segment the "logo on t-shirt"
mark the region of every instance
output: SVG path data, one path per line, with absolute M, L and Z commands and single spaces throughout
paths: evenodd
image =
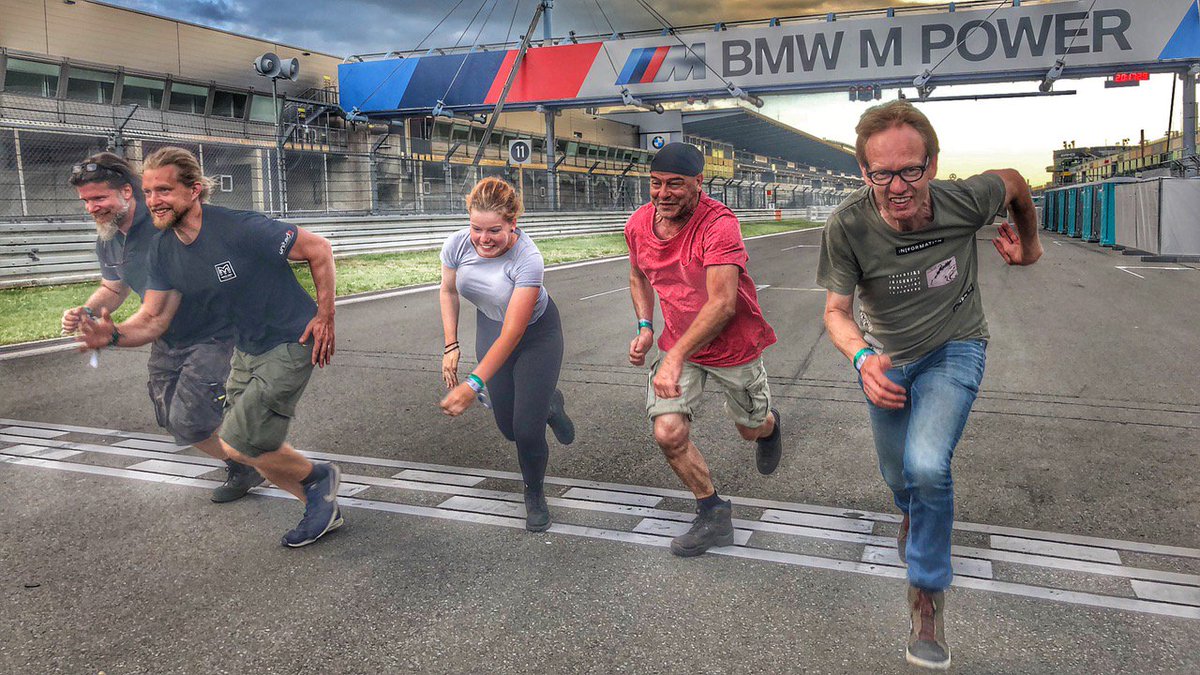
M 972 283 L 955 304 L 952 309 L 952 312 L 956 312 L 962 305 L 971 295 L 975 291 L 974 286 Z
M 887 280 L 888 289 L 891 295 L 901 295 L 924 290 L 922 275 L 919 269 L 907 272 L 901 273 L 889 276 Z
M 236 279 L 236 274 L 230 260 L 214 265 L 219 282 L 224 282 Z
M 926 271 L 928 287 L 931 289 L 947 285 L 953 282 L 957 277 L 958 273 L 956 257 L 952 257 L 937 264 Z
M 921 251 L 938 245 L 944 242 L 944 237 L 936 239 L 901 247 L 896 247 L 896 255 L 901 256 Z
M 285 234 L 285 236 L 279 248 L 279 255 L 284 255 L 288 247 L 295 235 L 295 231 L 292 229 L 288 229 Z

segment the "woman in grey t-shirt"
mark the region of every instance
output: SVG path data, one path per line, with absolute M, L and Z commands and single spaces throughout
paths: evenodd
M 564 410 L 563 394 L 556 388 L 563 355 L 563 334 L 557 308 L 543 286 L 544 261 L 534 242 L 515 225 L 523 209 L 519 196 L 510 184 L 496 177 L 480 181 L 466 199 L 471 225 L 450 235 L 443 247 L 440 304 L 445 341 L 442 377 L 450 391 L 440 404 L 445 413 L 455 417 L 466 410 L 487 385 L 497 426 L 507 439 L 515 442 L 523 478 L 528 531 L 544 531 L 551 523 L 542 485 L 549 453 L 544 430 L 548 424 L 561 444 L 570 444 L 574 438 L 574 426 Z M 457 373 L 460 349 L 457 337 L 460 294 L 477 307 L 476 354 L 478 366 L 460 383 Z

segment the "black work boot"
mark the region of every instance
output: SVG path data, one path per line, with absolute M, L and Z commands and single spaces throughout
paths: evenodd
M 775 471 L 780 461 L 782 452 L 781 421 L 779 411 L 771 408 L 770 412 L 774 417 L 775 423 L 772 433 L 768 436 L 757 440 L 756 463 L 758 471 L 764 475 L 769 475 Z
M 551 429 L 557 441 L 562 445 L 569 445 L 575 440 L 575 426 L 565 410 L 565 400 L 561 391 L 556 389 L 552 395 L 550 411 L 547 423 Z
M 907 663 L 930 669 L 943 670 L 949 669 L 951 662 L 951 651 L 945 639 L 944 622 L 944 609 L 945 595 L 943 591 L 932 592 L 909 585 L 907 597 L 910 614 L 911 627 L 906 652 Z
M 526 512 L 526 530 L 532 532 L 541 532 L 547 530 L 551 524 L 551 520 L 543 489 L 535 489 L 525 486 L 524 497 Z
M 732 523 L 732 506 L 730 501 L 726 500 L 711 509 L 701 509 L 688 532 L 673 539 L 671 543 L 671 551 L 675 556 L 690 557 L 701 555 L 710 548 L 716 546 L 729 546 L 734 544 L 734 529 Z
M 222 485 L 214 489 L 211 495 L 211 501 L 218 503 L 224 503 L 234 501 L 246 495 L 250 489 L 263 483 L 264 479 L 253 467 L 226 459 L 227 469 L 227 479 Z

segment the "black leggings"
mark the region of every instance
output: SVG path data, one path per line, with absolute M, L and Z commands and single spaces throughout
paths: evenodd
M 513 352 L 487 384 L 497 426 L 505 438 L 516 443 L 520 467 L 525 484 L 538 491 L 542 488 L 549 452 L 546 436 L 546 428 L 552 397 L 557 385 L 564 349 L 563 333 L 558 311 L 553 299 L 549 299 L 545 312 L 535 323 L 529 325 Z M 477 359 L 481 360 L 499 336 L 503 325 L 477 311 L 476 350 Z

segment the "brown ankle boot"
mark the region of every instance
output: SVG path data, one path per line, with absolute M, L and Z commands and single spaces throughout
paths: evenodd
M 951 652 L 945 638 L 944 623 L 944 591 L 934 592 L 909 586 L 907 595 L 911 621 L 911 628 L 906 651 L 906 658 L 908 663 L 922 667 L 940 670 L 949 669 L 951 661 Z

